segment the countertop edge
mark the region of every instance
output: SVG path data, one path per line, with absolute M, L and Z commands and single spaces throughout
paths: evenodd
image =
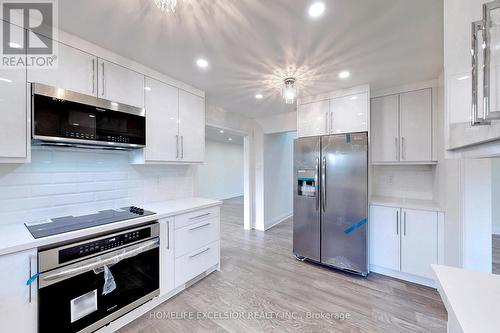
M 11 227 L 18 230 L 17 234 L 13 233 L 12 237 L 16 237 L 26 236 L 26 241 L 19 244 L 3 247 L 0 243 L 0 256 L 6 255 L 60 243 L 75 239 L 83 238 L 95 234 L 105 233 L 111 231 L 135 226 L 147 223 L 152 221 L 159 220 L 199 210 L 205 209 L 222 205 L 222 202 L 218 200 L 204 199 L 207 203 L 189 205 L 188 203 L 185 203 L 185 208 L 163 212 L 159 212 L 154 215 L 136 218 L 137 219 L 123 221 L 91 228 L 84 229 L 57 235 L 36 239 L 31 235 L 23 223 L 0 226 L 0 233 L 3 227 Z M 142 206 L 146 207 L 164 204 L 172 204 L 182 202 L 182 200 L 174 200 L 170 201 L 149 203 Z M 194 197 L 185 200 L 194 199 L 203 199 Z
M 369 205 L 376 205 L 380 206 L 401 208 L 414 209 L 431 211 L 438 212 L 445 212 L 445 209 L 437 203 L 432 201 L 412 199 L 397 198 L 389 197 L 372 197 L 369 201 Z

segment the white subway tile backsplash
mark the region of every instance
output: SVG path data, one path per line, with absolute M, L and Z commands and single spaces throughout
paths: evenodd
M 87 214 L 106 209 L 123 207 L 130 205 L 140 205 L 145 202 L 151 202 L 193 196 L 194 187 L 193 177 L 195 168 L 191 166 L 129 165 L 129 153 L 120 151 L 108 151 L 61 148 L 33 147 L 32 156 L 32 163 L 19 165 L 0 165 L 0 224 L 29 222 L 52 217 Z

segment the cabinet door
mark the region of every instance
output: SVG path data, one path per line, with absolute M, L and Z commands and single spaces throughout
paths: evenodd
M 182 90 L 179 90 L 179 124 L 180 146 L 180 160 L 186 162 L 203 162 L 205 150 L 205 100 L 200 97 Z
M 27 285 L 27 280 L 37 272 L 37 250 L 29 250 L 8 255 L 0 256 L 0 271 L 3 272 L 0 287 L 0 332 L 12 332 L 33 333 L 37 333 L 37 280 L 30 285 Z
M 327 134 L 329 130 L 329 126 L 328 122 L 329 118 L 330 104 L 329 100 L 305 104 L 299 106 L 297 123 L 298 131 L 298 137 L 317 136 L 323 135 Z
M 179 158 L 178 135 L 178 102 L 179 94 L 178 89 L 158 81 L 150 78 L 146 78 L 146 84 L 147 90 L 145 91 L 146 99 L 146 145 L 145 152 L 147 161 L 154 161 L 163 162 L 175 161 Z
M 330 133 L 335 134 L 344 133 L 363 132 L 368 131 L 368 93 L 365 93 L 337 98 L 330 101 L 330 125 L 331 123 Z
M 144 75 L 121 66 L 99 58 L 99 65 L 98 69 L 99 75 L 98 88 L 99 90 L 98 97 L 112 101 L 142 108 L 144 107 Z
M 438 260 L 438 229 L 437 212 L 410 210 L 404 209 L 403 212 L 402 237 L 401 246 L 401 268 L 402 272 L 411 274 L 431 279 L 433 278 L 431 264 L 437 264 Z
M 371 144 L 372 158 L 373 163 L 380 163 L 395 162 L 399 161 L 399 148 L 400 144 L 399 139 L 399 95 L 391 95 L 371 99 L 371 136 L 372 140 Z
M 160 256 L 160 293 L 162 296 L 167 294 L 174 289 L 175 280 L 174 268 L 175 264 L 174 243 L 174 231 L 175 233 L 174 220 L 172 219 L 165 219 L 160 221 L 160 241 L 161 245 Z
M 370 206 L 370 213 L 369 227 L 370 239 L 370 264 L 385 268 L 400 271 L 400 233 L 401 229 L 400 216 L 401 213 L 399 208 L 386 207 L 380 206 Z
M 424 89 L 400 94 L 400 117 L 401 151 L 401 161 L 406 162 L 427 162 L 432 160 L 432 89 Z
M 54 87 L 66 89 L 80 93 L 90 95 L 97 95 L 97 57 L 77 49 L 58 42 L 58 63 L 57 68 L 49 69 L 34 69 L 30 68 L 28 71 L 28 81 L 31 82 L 46 84 Z
M 26 95 L 27 91 L 26 80 L 26 69 L 18 68 L 0 68 L 0 159 L 8 161 L 11 159 L 23 159 L 27 158 L 28 136 L 27 138 L 28 128 L 27 130 L 28 123 L 26 105 Z M 12 24 L 11 31 L 22 38 L 24 30 Z

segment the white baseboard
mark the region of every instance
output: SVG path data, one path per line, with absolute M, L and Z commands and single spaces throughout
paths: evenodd
M 408 281 L 414 283 L 419 284 L 433 288 L 437 288 L 434 280 L 402 272 L 389 269 L 374 265 L 370 265 L 370 271 L 376 273 L 392 277 L 398 279 Z
M 286 214 L 274 219 L 271 221 L 269 226 L 265 227 L 264 231 L 266 231 L 270 229 L 284 221 L 292 217 L 293 215 L 293 213 L 289 213 L 287 214 Z

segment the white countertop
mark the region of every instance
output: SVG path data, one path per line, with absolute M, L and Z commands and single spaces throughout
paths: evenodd
M 479 332 L 484 333 L 493 333 L 500 332 L 500 275 L 472 271 L 451 267 L 436 265 L 432 265 L 435 276 L 435 280 L 440 294 L 448 312 L 450 320 L 457 321 L 450 324 L 455 329 L 451 332 L 475 333 Z
M 0 225 L 0 255 L 36 248 L 73 239 L 90 236 L 90 235 L 133 226 L 145 223 L 154 220 L 168 217 L 215 206 L 222 204 L 220 201 L 208 199 L 192 197 L 188 198 L 140 205 L 145 209 L 155 212 L 157 214 L 138 218 L 85 229 L 52 236 L 35 239 L 22 222 L 15 224 Z
M 445 211 L 439 204 L 434 201 L 430 200 L 426 200 L 412 199 L 391 197 L 373 196 L 370 201 L 370 204 L 375 205 L 391 207 L 398 207 L 410 209 L 426 210 L 440 212 Z

